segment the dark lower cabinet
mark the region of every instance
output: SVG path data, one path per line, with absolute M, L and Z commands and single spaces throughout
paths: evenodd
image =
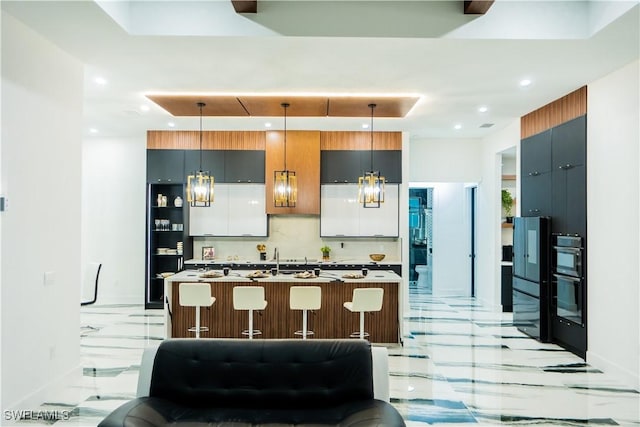
M 501 303 L 503 312 L 513 312 L 513 289 L 512 285 L 513 277 L 512 271 L 513 269 L 512 265 L 501 265 Z
M 586 327 L 566 320 L 559 317 L 555 317 L 552 323 L 553 341 L 577 355 L 583 358 L 586 358 L 587 343 L 587 331 Z

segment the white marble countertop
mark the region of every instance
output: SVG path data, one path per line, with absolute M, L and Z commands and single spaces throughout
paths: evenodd
M 166 278 L 165 281 L 172 282 L 186 281 L 239 282 L 297 282 L 322 283 L 338 281 L 339 282 L 401 282 L 401 277 L 391 270 L 370 270 L 366 276 L 362 278 L 346 278 L 342 276 L 346 275 L 361 274 L 360 270 L 343 270 L 321 271 L 320 276 L 315 278 L 298 278 L 293 274 L 285 274 L 281 273 L 275 276 L 269 275 L 263 278 L 249 278 L 245 277 L 251 272 L 246 270 L 231 270 L 228 276 L 224 276 L 212 278 L 204 278 L 200 277 L 204 271 L 192 270 L 185 270 Z M 208 271 L 223 271 L 213 269 Z
M 308 259 L 305 263 L 312 265 L 340 265 L 355 264 L 359 265 L 368 264 L 377 264 L 400 265 L 402 261 L 394 260 L 389 260 L 385 259 L 378 262 L 374 262 L 368 258 L 363 258 L 359 259 L 350 259 L 323 261 L 318 259 Z M 228 264 L 253 264 L 276 265 L 276 261 L 272 260 L 231 260 L 221 259 L 211 260 L 192 259 L 184 261 L 186 265 L 210 265 L 212 266 Z M 304 258 L 300 259 L 280 259 L 280 265 L 301 264 L 305 264 Z

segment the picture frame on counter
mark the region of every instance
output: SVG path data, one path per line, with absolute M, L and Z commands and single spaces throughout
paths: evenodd
M 214 260 L 215 256 L 215 251 L 214 247 L 202 247 L 202 260 Z

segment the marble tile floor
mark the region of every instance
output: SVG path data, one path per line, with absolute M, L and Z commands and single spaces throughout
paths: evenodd
M 390 383 L 392 404 L 398 408 L 409 427 L 436 425 L 474 425 L 485 426 L 508 425 L 562 426 L 607 425 L 640 426 L 640 392 L 586 364 L 583 360 L 555 345 L 540 343 L 519 332 L 513 325 L 510 314 L 490 311 L 471 298 L 436 298 L 411 284 L 410 309 L 404 318 L 406 335 L 402 346 L 390 346 Z M 32 418 L 37 418 L 38 411 L 58 412 L 58 420 L 26 419 L 9 425 L 95 426 L 112 410 L 134 397 L 141 354 L 145 346 L 157 344 L 162 338 L 163 317 L 160 310 L 144 310 L 141 306 L 121 305 L 93 305 L 81 309 L 81 358 L 84 375 L 79 382 L 65 387 L 50 401 L 35 409 Z

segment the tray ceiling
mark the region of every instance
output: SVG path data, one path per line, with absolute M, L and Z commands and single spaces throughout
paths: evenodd
M 299 117 L 370 117 L 371 111 L 368 105 L 372 103 L 377 105 L 373 116 L 396 118 L 405 117 L 420 97 L 387 97 L 327 96 L 255 96 L 201 95 L 146 95 L 149 99 L 174 116 L 199 116 L 198 102 L 202 102 L 206 104 L 203 110 L 203 116 L 254 117 L 283 116 L 283 110 L 282 103 L 289 103 L 286 116 Z

